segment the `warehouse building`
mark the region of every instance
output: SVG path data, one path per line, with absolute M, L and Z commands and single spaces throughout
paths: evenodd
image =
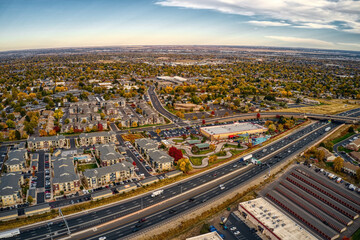
M 267 128 L 257 124 L 255 124 L 244 122 L 246 123 L 237 123 L 224 125 L 212 126 L 204 127 L 200 128 L 200 132 L 205 136 L 211 139 L 211 141 L 223 139 L 227 139 L 233 137 L 237 135 L 246 134 L 258 134 L 263 133 L 267 131 Z
M 243 216 L 251 222 L 258 227 L 259 231 L 263 234 L 267 236 L 271 239 L 308 239 L 308 240 L 317 238 L 294 221 L 269 202 L 263 198 L 257 198 L 257 199 L 245 202 L 239 203 L 239 210 Z

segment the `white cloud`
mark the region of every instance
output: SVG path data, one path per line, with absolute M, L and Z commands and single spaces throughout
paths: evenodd
M 294 43 L 302 45 L 314 46 L 323 47 L 330 47 L 334 45 L 333 43 L 321 40 L 308 38 L 286 37 L 288 36 L 266 36 L 266 38 L 274 39 L 275 40 L 282 41 L 290 43 Z
M 360 43 L 337 43 L 337 44 L 351 47 L 355 47 L 359 49 L 360 49 Z
M 305 28 L 322 29 L 336 29 L 336 26 L 334 25 L 325 24 L 311 23 L 304 23 L 303 25 L 295 26 L 293 27 L 300 28 Z
M 267 27 L 268 26 L 275 26 L 273 27 L 282 26 L 290 26 L 290 24 L 284 22 L 280 22 L 264 21 L 248 21 L 248 23 L 259 26 Z
M 341 22 L 345 27 L 347 32 L 360 33 L 360 1 L 356 0 L 339 0 L 335 1 L 331 0 L 250 0 L 158 0 L 157 4 L 164 6 L 182 7 L 196 9 L 206 9 L 213 10 L 225 13 L 236 14 L 250 16 L 257 16 L 266 17 L 270 19 L 274 19 L 278 22 L 282 20 L 299 26 L 310 28 L 335 28 L 334 22 Z

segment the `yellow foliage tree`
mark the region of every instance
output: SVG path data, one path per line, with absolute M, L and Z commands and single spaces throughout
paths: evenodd
M 187 173 L 192 170 L 192 166 L 188 158 L 182 158 L 180 159 L 179 159 L 177 163 L 177 167 L 179 170 L 185 172 L 183 173 Z
M 209 147 L 211 151 L 215 151 L 216 148 L 215 144 L 210 144 L 210 146 Z
M 56 135 L 56 131 L 55 130 L 51 130 L 48 135 L 51 136 L 52 136 Z
M 138 126 L 137 122 L 133 122 L 132 125 L 132 127 L 137 127 Z
M 335 159 L 333 163 L 333 167 L 335 172 L 337 172 L 341 171 L 341 170 L 343 167 L 344 160 L 340 157 L 339 157 L 335 158 Z

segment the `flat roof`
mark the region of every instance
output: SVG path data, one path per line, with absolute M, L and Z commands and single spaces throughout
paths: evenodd
M 297 239 L 304 239 L 318 239 L 309 232 L 294 221 L 284 214 L 277 208 L 272 204 L 263 198 L 257 198 L 257 199 L 245 202 L 239 203 L 239 210 L 243 212 L 243 208 L 245 209 L 259 220 L 263 224 L 270 229 L 273 229 L 273 233 L 282 239 L 290 239 L 288 240 Z
M 222 240 L 222 239 L 218 233 L 216 232 L 208 232 L 210 233 L 202 234 L 194 237 L 188 238 L 185 239 L 187 240 Z
M 221 134 L 227 134 L 250 131 L 256 130 L 260 130 L 261 129 L 265 131 L 268 129 L 258 124 L 247 123 L 249 122 L 246 122 L 242 123 L 237 123 L 222 125 L 215 126 L 203 127 L 200 129 L 212 135 Z

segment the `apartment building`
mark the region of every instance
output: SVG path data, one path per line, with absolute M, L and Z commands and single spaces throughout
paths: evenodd
M 97 132 L 87 133 L 83 133 L 79 135 L 79 144 L 82 146 L 86 146 L 98 144 L 115 143 L 117 142 L 116 136 L 115 132 L 111 131 L 107 132 Z
M 88 169 L 83 172 L 83 174 L 86 179 L 89 188 L 95 188 L 115 182 L 117 182 L 132 177 L 134 173 L 134 166 L 130 163 L 126 161 L 122 161 L 124 162 L 114 164 L 109 166 L 99 168 L 95 169 Z
M 70 148 L 70 140 L 65 138 L 65 136 L 61 135 L 56 135 L 58 136 L 38 137 L 32 137 L 27 140 L 28 144 L 28 149 L 33 150 L 48 150 L 51 148 Z
M 72 156 L 67 156 L 65 157 L 59 157 L 54 160 L 52 164 L 53 164 L 53 169 L 54 175 L 52 183 L 53 185 L 53 190 L 55 195 L 59 195 L 62 191 L 66 194 L 67 193 L 74 192 L 80 190 L 80 182 L 78 174 L 76 174 L 75 170 L 74 161 Z

